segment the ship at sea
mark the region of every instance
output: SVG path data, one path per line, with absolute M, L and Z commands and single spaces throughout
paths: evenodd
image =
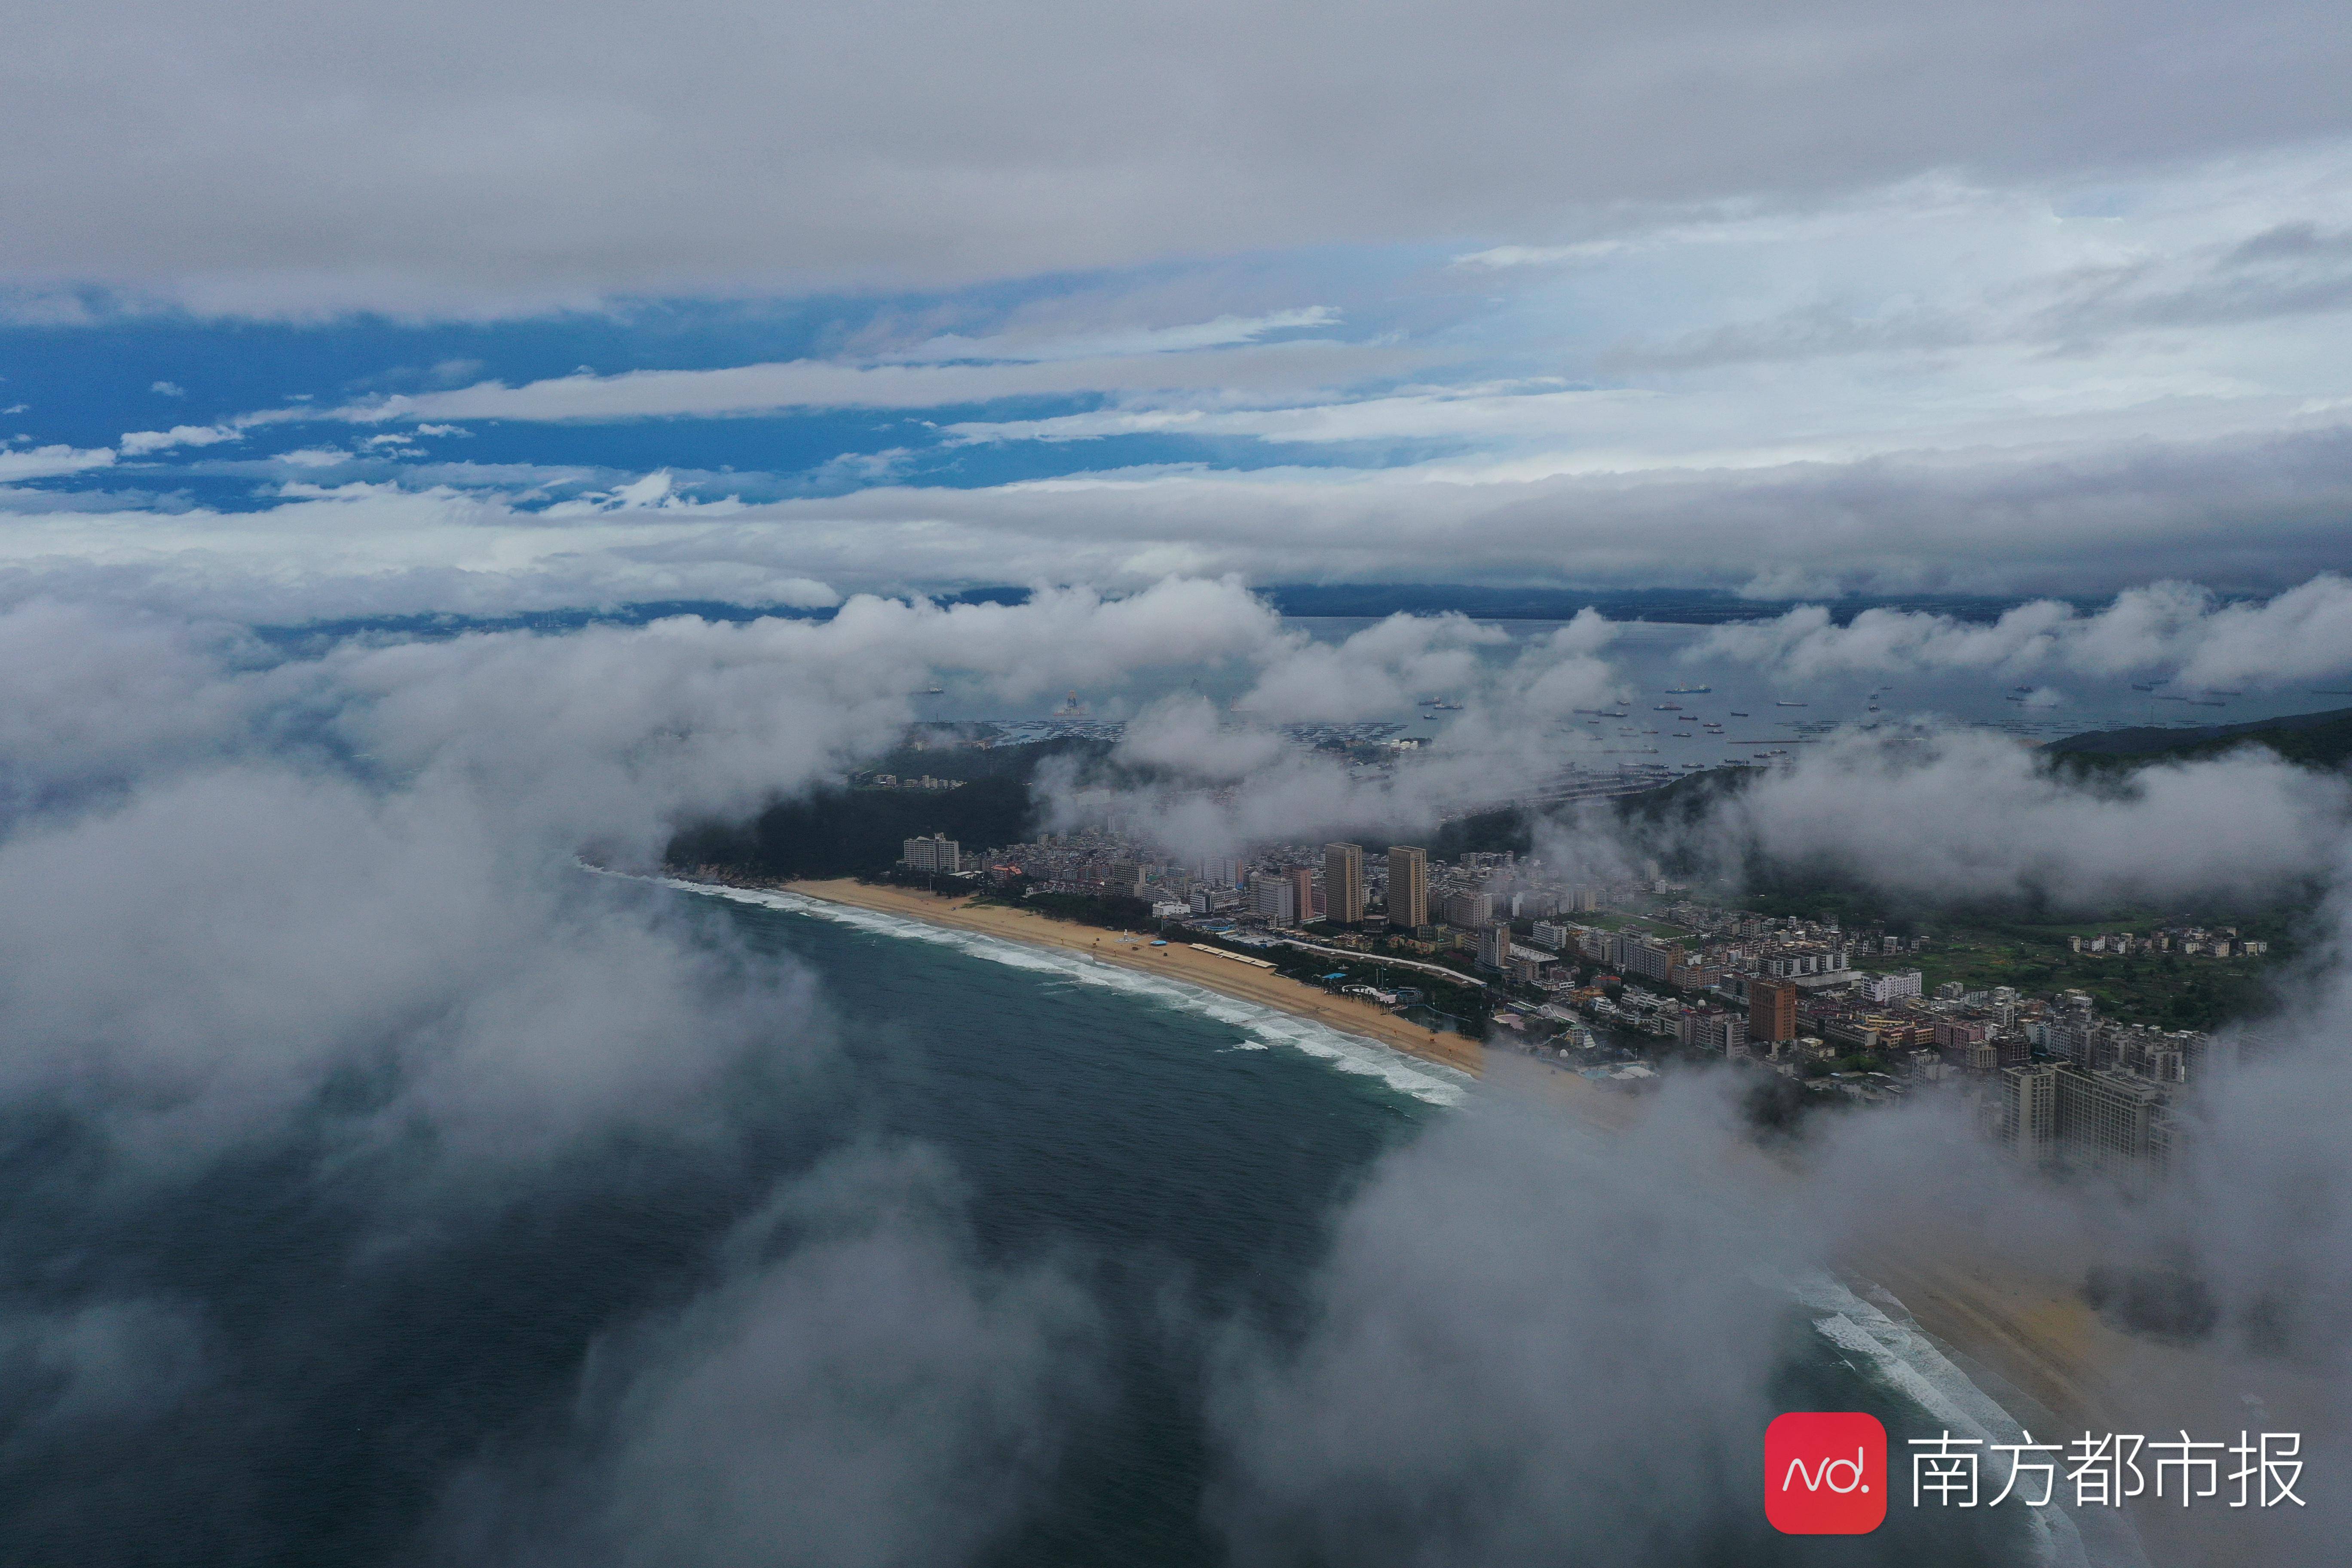
M 1809 703 L 1802 701 L 1793 701 L 1782 700 L 1776 700 L 1775 706 L 1788 708 L 1801 708 L 1809 706 Z
M 1701 685 L 1673 688 L 1665 689 L 1665 694 L 1671 696 L 1693 694 L 1711 694 L 1711 686 Z

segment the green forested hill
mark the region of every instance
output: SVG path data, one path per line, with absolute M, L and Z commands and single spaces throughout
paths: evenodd
M 2046 752 L 2071 760 L 2070 766 L 2105 769 L 2135 767 L 2156 762 L 2187 760 L 2221 754 L 2250 744 L 2265 748 L 2288 761 L 2318 766 L 2341 767 L 2352 755 L 2352 707 L 2247 722 L 2185 730 L 2147 727 L 2086 732 L 2049 743 Z

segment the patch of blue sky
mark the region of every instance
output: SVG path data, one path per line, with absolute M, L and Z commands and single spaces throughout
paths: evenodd
M 1119 340 L 1145 321 L 1160 327 L 1259 311 L 1272 313 L 1344 296 L 1351 339 L 1402 324 L 1384 318 L 1412 315 L 1416 331 L 1431 329 L 1430 301 L 1406 280 L 1443 262 L 1439 252 L 1415 247 L 1224 259 L 1213 263 L 1034 277 L 945 292 L 721 300 L 630 300 L 603 310 L 475 322 L 410 322 L 362 314 L 310 322 L 208 320 L 90 301 L 94 321 L 74 325 L 0 324 L 0 406 L 31 405 L 0 429 L 86 447 L 111 443 L 122 431 L 218 420 L 305 401 L 324 407 L 385 395 L 415 394 L 490 379 L 516 385 L 590 369 L 604 376 L 646 370 L 690 370 L 803 359 L 887 360 L 947 339 L 929 361 L 1019 355 L 1006 339 Z M 956 339 L 986 345 L 966 357 L 952 353 Z M 1256 342 L 1302 334 L 1275 328 Z
M 619 311 L 486 323 L 409 324 L 368 316 L 308 324 L 206 321 L 170 316 L 122 316 L 85 325 L 0 328 L 0 392 L 25 409 L 0 425 L 0 439 L 100 449 L 131 432 L 224 425 L 263 411 L 340 406 L 488 382 L 515 385 L 579 374 L 707 369 L 829 357 L 855 363 L 919 357 L 932 363 L 1025 357 L 1020 341 L 1097 342 L 1094 352 L 1131 353 L 1137 329 L 1116 324 L 1126 295 L 1159 294 L 1149 319 L 1172 322 L 1232 304 L 1230 263 L 1195 304 L 1175 268 L 1147 277 L 1035 279 L 955 295 L 727 303 L 639 301 Z M 270 505 L 280 482 L 451 484 L 558 500 L 660 468 L 673 471 L 677 492 L 704 500 L 736 494 L 747 501 L 841 493 L 881 483 L 978 488 L 1077 472 L 1186 466 L 1212 469 L 1386 466 L 1450 451 L 1450 445 L 1269 444 L 1248 438 L 1141 432 L 1069 441 L 956 440 L 950 426 L 1046 420 L 1109 407 L 1105 395 L 1084 393 L 909 409 L 794 408 L 717 416 L 356 424 L 321 419 L 244 425 L 238 440 L 121 452 L 110 468 L 32 481 L 51 493 L 106 491 L 140 505 L 163 498 L 231 511 Z M 1296 260 L 1256 279 L 1259 304 L 1302 298 Z M 1318 324 L 1251 331 L 1250 342 L 1362 337 L 1353 321 L 1343 334 Z M 1432 259 L 1351 268 L 1386 285 Z

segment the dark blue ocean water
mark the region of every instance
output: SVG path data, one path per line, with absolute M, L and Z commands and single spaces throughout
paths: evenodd
M 0 1283 L 9 1308 L 63 1321 L 100 1302 L 175 1301 L 200 1308 L 199 1342 L 136 1370 L 152 1394 L 61 1419 L 54 1369 L 24 1343 L 0 1339 L 0 1564 L 363 1565 L 435 1560 L 446 1545 L 429 1530 L 455 1477 L 562 1416 L 597 1338 L 675 1308 L 710 1280 L 714 1249 L 779 1184 L 852 1143 L 923 1148 L 950 1172 L 982 1261 L 1013 1267 L 1045 1258 L 1079 1285 L 1108 1328 L 1108 1400 L 1077 1414 L 1043 1500 L 985 1553 L 1004 1564 L 1212 1564 L 1230 1558 L 1202 1500 L 1219 1461 L 1202 1412 L 1202 1341 L 1168 1326 L 1171 1298 L 1193 1322 L 1241 1316 L 1276 1336 L 1300 1329 L 1336 1215 L 1382 1157 L 1454 1112 L 1383 1078 L 1257 1038 L 1228 1018 L 879 931 L 690 895 L 660 893 L 751 964 L 801 964 L 817 976 L 822 1031 L 840 1047 L 782 1085 L 749 1079 L 733 1111 L 741 1134 L 719 1153 L 692 1145 L 607 1149 L 561 1179 L 414 1214 L 386 1233 L 379 1167 L 350 1164 L 320 1139 L 297 1139 L 175 1185 L 103 1201 L 94 1147 L 71 1126 L 21 1120 L 0 1144 Z M 1706 1562 L 1937 1564 L 2007 1561 L 1984 1527 L 1901 1516 L 1868 1540 L 1793 1542 L 1743 1525 Z M 1799 1348 L 1783 1378 L 1792 1405 L 1905 1412 L 1825 1352 Z M 780 1013 L 780 1054 L 813 1026 Z

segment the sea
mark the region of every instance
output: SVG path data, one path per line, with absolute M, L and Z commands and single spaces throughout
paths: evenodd
M 1248 1003 L 1066 955 L 782 894 L 636 886 L 628 896 L 659 900 L 740 962 L 805 973 L 840 1057 L 805 1097 L 780 1100 L 743 1152 L 705 1161 L 672 1152 L 625 1176 L 605 1168 L 572 1195 L 521 1195 L 471 1234 L 417 1234 L 353 1263 L 354 1196 L 299 1149 L 216 1173 L 176 1199 L 77 1220 L 89 1234 L 42 1236 L 41 1148 L 18 1138 L 1 1173 L 13 1257 L 136 1257 L 143 1289 L 204 1303 L 214 1363 L 236 1368 L 228 1391 L 61 1445 L 0 1421 L 0 1563 L 318 1568 L 439 1561 L 426 1533 L 461 1475 L 569 1407 L 595 1343 L 691 1292 L 713 1253 L 780 1178 L 853 1142 L 922 1147 L 951 1174 L 983 1257 L 1067 1259 L 1110 1334 L 1111 1393 L 1055 1466 L 1043 1498 L 975 1561 L 1029 1568 L 1189 1568 L 1236 1560 L 1210 1503 L 1220 1459 L 1202 1397 L 1201 1348 L 1163 1331 L 1170 1288 L 1286 1332 L 1306 1327 L 1338 1216 L 1383 1160 L 1477 1106 L 1479 1090 L 1459 1075 Z M 1791 1408 L 1874 1411 L 1896 1433 L 1938 1428 L 2013 1442 L 2012 1398 L 1946 1355 L 1865 1281 L 1811 1276 L 1784 1282 L 1795 1338 L 1778 1384 Z M 1868 1537 L 1783 1538 L 1762 1521 L 1754 1518 L 1699 1557 L 1659 1559 L 1659 1568 L 1795 1563 L 1948 1565 L 2134 1562 L 2082 1538 L 2060 1510 L 1983 1510 L 1965 1518 L 1899 1507 Z M 1398 1540 L 1393 1562 L 1433 1561 Z

